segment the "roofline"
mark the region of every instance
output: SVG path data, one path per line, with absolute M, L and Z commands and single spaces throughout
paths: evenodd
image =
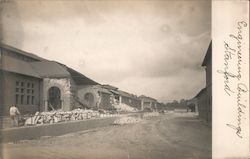
M 192 99 L 197 98 L 205 91 L 206 91 L 207 87 L 205 87 L 201 89 Z
M 16 53 L 23 54 L 21 55 L 26 56 L 33 59 L 40 61 L 44 60 L 48 61 L 47 60 L 32 53 L 27 52 L 14 47 L 3 43 L 1 41 L 0 43 L 0 48 L 1 48 L 12 51 Z
M 121 94 L 119 95 L 123 96 L 136 99 L 139 97 L 131 93 L 125 92 L 127 91 L 119 90 L 120 89 L 116 90 L 120 93 L 120 92 L 124 94 Z
M 201 66 L 206 66 L 206 65 L 208 58 L 211 58 L 212 52 L 212 40 L 211 40 L 207 50 L 206 54 L 204 58 Z
M 112 89 L 117 91 L 119 88 L 115 86 L 108 84 L 102 84 L 103 87 L 107 89 Z M 108 87 L 110 88 L 107 88 Z
M 70 70 L 74 72 L 75 72 L 81 76 L 81 77 L 86 78 L 92 82 L 94 83 L 91 85 L 100 85 L 100 84 L 93 80 L 87 77 L 81 73 L 65 65 L 63 66 L 67 67 L 65 68 Z M 73 77 L 75 76 L 69 75 L 72 77 Z M 70 73 L 70 72 L 69 71 L 69 73 Z
M 154 98 L 143 95 L 139 96 L 139 98 L 149 98 L 149 99 L 157 101 L 157 99 L 154 99 Z
M 39 79 L 44 79 L 40 76 L 37 76 L 25 74 L 16 72 L 3 69 L 0 69 L 0 71 L 11 73 L 20 75 L 25 76 L 26 76 Z

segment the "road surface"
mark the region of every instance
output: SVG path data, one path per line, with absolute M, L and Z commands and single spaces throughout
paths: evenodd
M 59 158 L 66 159 L 75 159 L 79 158 L 84 159 L 204 159 L 211 158 L 211 128 L 201 121 L 191 113 L 184 113 L 180 114 L 174 113 L 171 113 L 148 119 L 143 119 L 141 122 L 127 125 L 111 126 L 90 131 L 78 132 L 56 137 L 44 137 L 39 140 L 31 140 L 21 141 L 17 143 L 7 143 L 3 145 L 3 158 L 10 159 L 45 159 L 55 159 Z

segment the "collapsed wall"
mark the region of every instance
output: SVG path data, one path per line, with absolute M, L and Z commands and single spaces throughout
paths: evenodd
M 109 90 L 105 89 L 98 85 L 94 85 L 96 86 L 80 86 L 78 89 L 78 98 L 82 99 L 85 101 L 87 101 L 87 104 L 93 109 L 101 109 L 113 111 L 124 112 L 133 112 L 138 111 L 138 109 L 132 106 L 134 99 L 128 99 L 127 102 L 123 100 L 121 100 L 126 98 L 121 98 L 120 102 L 119 99 L 115 98 L 115 97 Z
M 101 109 L 113 111 L 114 110 L 129 112 L 137 111 L 140 107 L 140 100 L 138 99 L 122 95 L 118 95 L 119 98 L 116 98 L 114 94 L 109 90 L 104 88 L 100 85 L 78 85 L 70 78 L 44 78 L 44 91 L 45 107 L 44 111 L 58 110 L 53 108 L 49 95 L 49 90 L 55 87 L 59 89 L 60 95 L 61 106 L 58 108 L 64 111 L 68 111 L 79 108 L 96 110 Z
M 102 109 L 111 110 L 112 108 L 112 94 L 108 91 L 104 89 L 97 85 L 86 85 L 84 86 L 80 86 L 78 87 L 77 96 L 80 100 L 86 103 L 90 108 L 95 109 Z

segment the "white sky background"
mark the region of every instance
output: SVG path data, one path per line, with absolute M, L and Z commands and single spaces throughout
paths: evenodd
M 191 98 L 197 94 L 205 85 L 205 71 L 200 67 L 211 39 L 211 1 L 161 1 L 126 0 L 120 1 L 105 0 L 85 1 L 76 0 L 68 1 L 65 0 L 43 1 L 20 0 L 16 2 L 9 2 L 2 5 L 2 28 L 3 42 L 18 48 L 38 55 L 42 57 L 57 61 L 67 65 L 73 68 L 101 84 L 110 84 L 118 87 L 122 90 L 139 95 L 143 94 L 157 99 L 161 102 L 165 102 L 185 98 Z

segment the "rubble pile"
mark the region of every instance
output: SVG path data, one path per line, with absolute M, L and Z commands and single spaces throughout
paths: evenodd
M 143 114 L 143 118 L 147 118 L 159 116 L 159 112 L 148 112 Z
M 120 104 L 115 104 L 113 105 L 118 112 L 135 112 L 139 111 L 135 108 L 123 103 L 118 103 Z
M 117 125 L 121 125 L 128 124 L 137 123 L 141 121 L 141 119 L 140 118 L 130 117 L 124 117 L 120 118 L 114 121 L 114 124 Z
M 111 117 L 116 115 L 114 114 L 101 114 L 97 111 L 92 110 L 88 110 L 77 108 L 79 109 L 77 109 L 70 111 L 61 111 L 61 110 L 46 112 L 36 112 L 35 115 L 26 119 L 25 124 L 27 126 L 32 125 L 36 125 L 49 124 L 63 122 L 70 121 L 83 120 L 87 119 L 96 118 Z

